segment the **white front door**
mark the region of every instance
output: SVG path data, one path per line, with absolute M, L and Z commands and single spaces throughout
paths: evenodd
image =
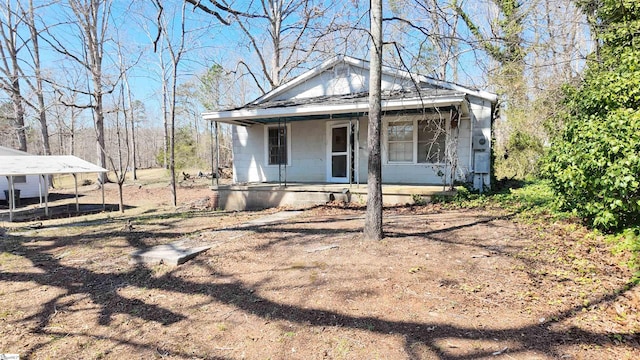
M 353 159 L 352 143 L 351 142 L 352 133 L 349 122 L 341 124 L 331 125 L 328 128 L 328 155 L 327 178 L 327 182 L 342 183 L 348 183 L 351 175 L 351 166 Z

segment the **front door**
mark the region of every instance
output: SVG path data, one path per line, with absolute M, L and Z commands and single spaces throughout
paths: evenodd
M 329 159 L 328 164 L 328 174 L 327 179 L 329 182 L 340 183 L 348 183 L 351 175 L 351 165 L 353 160 L 352 155 L 352 143 L 350 124 L 346 124 L 330 125 L 328 129 L 329 140 L 328 145 L 328 155 Z

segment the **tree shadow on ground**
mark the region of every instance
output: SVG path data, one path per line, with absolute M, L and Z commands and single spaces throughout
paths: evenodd
M 38 272 L 21 272 L 3 271 L 0 275 L 0 281 L 31 283 L 60 288 L 65 293 L 46 302 L 36 314 L 29 318 L 37 324 L 31 331 L 38 334 L 59 335 L 60 333 L 49 328 L 52 318 L 62 297 L 75 294 L 86 296 L 100 308 L 97 323 L 101 325 L 110 325 L 115 314 L 122 314 L 165 325 L 187 320 L 186 316 L 168 309 L 163 306 L 121 296 L 117 290 L 124 286 L 161 290 L 208 297 L 210 301 L 228 305 L 246 313 L 266 319 L 289 321 L 303 326 L 334 327 L 354 329 L 385 335 L 394 334 L 401 335 L 404 340 L 404 350 L 410 358 L 418 358 L 417 347 L 424 346 L 441 359 L 460 360 L 491 356 L 491 352 L 480 350 L 464 355 L 451 354 L 441 347 L 441 340 L 454 338 L 464 340 L 508 341 L 517 345 L 508 348 L 508 354 L 513 356 L 530 351 L 540 352 L 555 358 L 561 358 L 560 346 L 573 345 L 602 346 L 610 342 L 610 337 L 622 337 L 634 334 L 589 332 L 578 328 L 566 330 L 554 330 L 552 324 L 571 317 L 582 308 L 578 306 L 548 316 L 548 320 L 535 324 L 502 329 L 480 329 L 470 326 L 458 326 L 429 322 L 391 321 L 374 317 L 349 315 L 334 311 L 307 308 L 275 302 L 256 293 L 255 287 L 236 280 L 219 284 L 198 283 L 176 276 L 172 271 L 156 277 L 151 269 L 141 266 L 137 266 L 121 273 L 102 273 L 84 268 L 62 264 L 61 260 L 46 252 L 60 245 L 61 238 L 53 238 L 53 244 L 38 246 L 25 246 L 32 238 L 17 236 L 11 236 L 0 245 L 1 251 L 17 254 L 31 261 Z M 124 340 L 114 335 L 113 341 L 120 344 L 159 351 L 166 355 L 183 356 L 194 356 L 169 348 L 156 349 L 154 344 Z M 593 305 L 611 302 L 637 285 L 628 284 L 592 300 Z M 198 265 L 209 267 L 212 276 L 234 279 L 232 275 L 220 272 L 204 263 Z M 30 358 L 41 344 L 27 350 L 25 357 Z M 468 226 L 493 221 L 486 219 L 460 226 Z M 328 226 L 321 230 L 329 233 L 339 231 Z M 458 227 L 453 226 L 435 232 L 452 231 Z M 418 237 L 429 236 L 428 232 L 411 235 Z M 262 228 L 262 234 L 269 232 L 271 225 Z M 304 229 L 302 235 L 311 233 L 311 229 Z M 131 240 L 132 247 L 142 246 Z M 202 356 L 208 359 L 220 359 L 224 358 Z

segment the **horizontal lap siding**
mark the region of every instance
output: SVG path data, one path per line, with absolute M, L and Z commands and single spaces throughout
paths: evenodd
M 286 167 L 286 181 L 315 182 L 325 182 L 326 162 L 325 121 L 319 120 L 317 121 L 301 121 L 289 123 L 291 135 L 291 158 L 290 165 Z M 285 167 L 280 168 L 276 165 L 268 165 L 265 153 L 265 126 L 260 125 L 249 127 L 234 126 L 233 132 L 234 164 L 234 179 L 235 183 L 252 182 L 277 182 L 279 178 L 279 173 L 282 169 L 282 180 L 284 180 Z

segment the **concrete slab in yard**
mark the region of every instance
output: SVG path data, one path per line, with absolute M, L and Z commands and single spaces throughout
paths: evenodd
M 139 250 L 132 253 L 131 256 L 132 262 L 140 264 L 156 264 L 179 265 L 184 263 L 212 247 L 210 246 L 205 246 L 189 248 L 179 242 L 163 245 L 161 245 L 147 249 Z
M 188 238 L 187 240 L 179 241 L 166 245 L 161 245 L 146 249 L 138 250 L 130 254 L 132 263 L 143 264 L 157 264 L 180 265 L 212 247 L 214 245 L 195 247 L 188 247 Z M 241 229 L 278 223 L 302 213 L 302 211 L 282 211 L 244 223 L 234 229 Z

